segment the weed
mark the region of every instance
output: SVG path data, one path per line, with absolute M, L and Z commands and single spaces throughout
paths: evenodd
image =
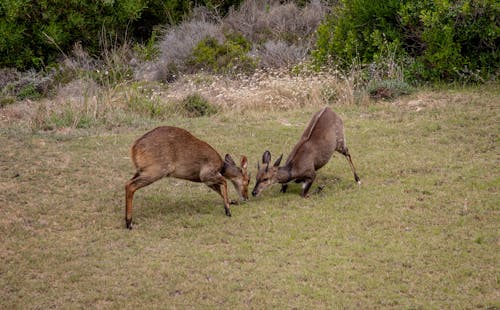
M 28 84 L 21 88 L 17 95 L 19 99 L 23 100 L 24 99 L 38 99 L 42 96 L 41 95 L 36 89 L 34 85 L 30 84 Z
M 14 103 L 16 102 L 16 98 L 12 96 L 2 96 L 0 99 L 0 108 Z

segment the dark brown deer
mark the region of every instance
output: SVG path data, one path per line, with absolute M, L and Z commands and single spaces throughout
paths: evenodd
M 198 139 L 184 129 L 167 126 L 163 126 L 151 130 L 135 141 L 131 149 L 131 157 L 136 169 L 136 174 L 125 184 L 126 198 L 126 227 L 132 229 L 132 218 L 133 198 L 135 191 L 152 183 L 164 177 L 172 177 L 197 182 L 202 182 L 222 196 L 226 215 L 231 216 L 229 205 L 230 201 L 228 197 L 226 178 L 232 182 L 243 201 L 248 199 L 248 191 L 249 177 L 247 171 L 247 158 L 242 156 L 240 169 L 228 153 L 223 161 L 218 153 L 207 143 Z
M 282 184 L 281 192 L 286 192 L 287 188 L 287 183 L 293 180 L 297 183 L 302 183 L 302 197 L 307 197 L 310 188 L 316 176 L 316 171 L 326 165 L 335 151 L 344 155 L 347 159 L 354 174 L 355 181 L 360 185 L 360 180 L 356 172 L 345 141 L 343 123 L 341 118 L 334 112 L 329 107 L 325 107 L 314 115 L 308 126 L 288 157 L 286 163 L 283 167 L 279 167 L 283 154 L 278 158 L 272 167 L 269 166 L 271 159 L 271 152 L 265 151 L 262 158 L 263 168 L 258 163 L 258 172 L 256 178 L 256 184 L 252 192 L 252 196 L 257 196 L 266 188 L 273 184 L 278 183 Z

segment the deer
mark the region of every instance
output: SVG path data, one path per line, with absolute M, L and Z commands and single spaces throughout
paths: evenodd
M 316 171 L 327 164 L 335 151 L 343 154 L 348 161 L 353 172 L 355 181 L 360 185 L 361 181 L 357 174 L 348 149 L 344 133 L 343 121 L 331 108 L 326 107 L 315 113 L 297 144 L 293 148 L 284 166 L 279 167 L 283 156 L 282 153 L 270 168 L 271 154 L 267 149 L 263 154 L 262 158 L 263 168 L 257 162 L 257 168 L 256 183 L 252 193 L 254 197 L 258 196 L 263 190 L 276 183 L 282 184 L 280 192 L 285 193 L 289 182 L 294 181 L 302 184 L 301 196 L 307 199 L 309 190 L 316 177 Z
M 238 167 L 230 155 L 226 154 L 223 160 L 216 150 L 207 143 L 197 138 L 185 129 L 169 126 L 160 126 L 146 133 L 135 141 L 131 148 L 131 158 L 136 170 L 133 176 L 125 185 L 126 198 L 125 219 L 126 227 L 132 230 L 132 220 L 133 198 L 134 194 L 137 190 L 165 177 L 171 177 L 196 182 L 202 182 L 222 197 L 226 216 L 231 216 L 230 203 L 236 203 L 229 200 L 226 179 L 231 182 L 242 200 L 248 200 L 248 187 L 250 179 L 247 170 L 248 161 L 246 156 L 241 156 L 241 167 Z

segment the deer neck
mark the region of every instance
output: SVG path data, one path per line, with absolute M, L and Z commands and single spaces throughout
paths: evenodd
M 238 168 L 232 165 L 230 165 L 225 162 L 224 162 L 223 166 L 220 172 L 225 178 L 232 178 L 237 176 L 240 172 Z
M 279 183 L 287 183 L 293 179 L 291 171 L 291 167 L 285 166 L 284 167 L 280 167 L 278 168 L 277 177 Z

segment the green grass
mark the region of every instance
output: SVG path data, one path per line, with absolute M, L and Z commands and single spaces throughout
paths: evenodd
M 305 200 L 299 197 L 300 186 L 292 183 L 287 194 L 280 194 L 277 185 L 264 192 L 262 196 L 232 207 L 233 218 L 225 217 L 220 198 L 203 185 L 172 179 L 164 179 L 136 192 L 133 231 L 124 229 L 124 183 L 134 174 L 128 150 L 133 141 L 156 123 L 138 128 L 123 128 L 113 131 L 83 129 L 67 134 L 28 134 L 17 129 L 2 128 L 0 139 L 0 305 L 0 309 L 95 308 L 209 308 L 213 309 L 334 308 L 384 308 L 413 309 L 496 308 L 500 306 L 499 280 L 499 185 L 499 92 L 493 88 L 414 94 L 425 104 L 420 107 L 387 103 L 333 107 L 344 119 L 348 144 L 363 185 L 356 185 L 346 160 L 338 154 L 320 171 L 314 187 L 325 184 L 324 191 Z M 171 119 L 162 123 L 186 128 L 211 144 L 223 155 L 228 152 L 235 157 L 244 153 L 250 158 L 252 176 L 263 151 L 269 148 L 274 158 L 283 152 L 287 155 L 317 108 L 308 108 L 262 114 L 255 112 L 222 112 L 212 117 Z

